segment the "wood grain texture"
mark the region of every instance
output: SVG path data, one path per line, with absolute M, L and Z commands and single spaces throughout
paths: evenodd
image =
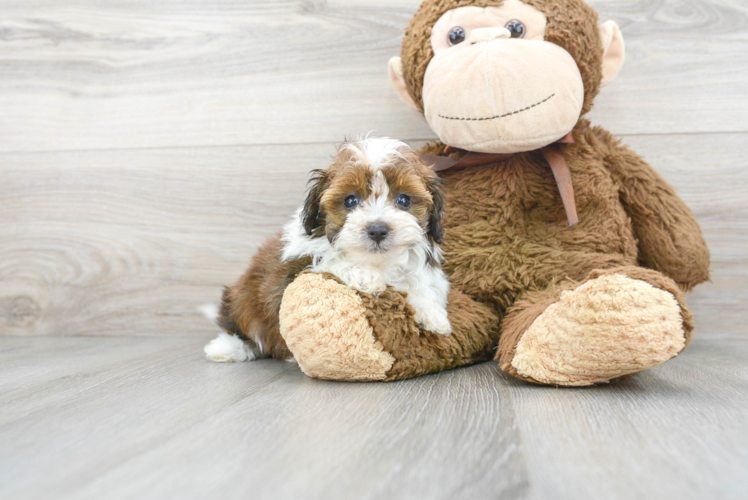
M 0 235 L 0 298 L 0 333 L 18 335 L 160 335 L 175 331 L 201 336 L 210 327 L 196 310 L 201 304 L 218 301 L 221 287 L 233 283 L 245 268 L 256 247 L 280 229 L 302 202 L 308 171 L 329 165 L 333 144 L 219 148 L 51 153 L 0 154 Z M 640 136 L 627 138 L 629 143 L 656 166 L 676 186 L 702 224 L 713 254 L 713 283 L 700 286 L 689 300 L 697 316 L 697 334 L 748 333 L 748 315 L 744 306 L 748 298 L 748 197 L 748 181 L 743 173 L 748 166 L 748 134 L 692 136 Z
M 688 352 L 675 360 L 622 384 L 590 390 L 552 390 L 526 386 L 506 377 L 514 405 L 517 422 L 522 438 L 523 454 L 534 466 L 529 467 L 530 482 L 539 498 L 570 499 L 589 498 L 646 499 L 685 498 L 744 499 L 748 490 L 748 477 L 745 473 L 748 466 L 748 419 L 746 409 L 748 402 L 748 351 L 745 337 L 723 337 L 712 341 L 696 340 Z
M 505 376 L 491 363 L 395 383 L 336 383 L 308 379 L 292 364 L 268 360 L 237 364 L 212 364 L 204 360 L 200 349 L 205 340 L 174 337 L 166 338 L 0 338 L 0 497 L 17 499 L 178 498 L 328 499 L 453 498 L 576 499 L 742 498 L 748 486 L 748 433 L 748 339 L 725 336 L 715 340 L 697 339 L 687 353 L 667 364 L 613 386 L 579 389 L 560 389 L 528 385 Z
M 700 286 L 689 298 L 698 326 L 692 347 L 675 360 L 615 386 L 586 389 L 562 389 L 530 386 L 504 376 L 493 363 L 390 384 L 347 384 L 309 380 L 293 364 L 268 361 L 230 365 L 205 363 L 200 347 L 219 331 L 197 314 L 198 305 L 219 300 L 221 287 L 237 279 L 259 243 L 277 231 L 302 200 L 309 169 L 326 167 L 337 141 L 369 130 L 419 143 L 434 136 L 421 117 L 402 106 L 387 82 L 386 61 L 398 53 L 402 31 L 421 0 L 109 0 L 0 0 L 0 499 L 365 498 L 662 499 L 745 499 L 748 464 L 748 196 L 748 4 L 742 0 L 592 0 L 602 17 L 619 22 L 627 42 L 627 63 L 618 79 L 599 96 L 591 120 L 619 134 L 675 185 L 702 225 L 712 252 L 712 283 Z
M 299 146 L 155 151 L 133 151 L 4 156 L 0 173 L 0 232 L 5 236 L 0 244 L 0 330 L 4 333 L 31 333 L 47 335 L 152 335 L 167 331 L 204 332 L 208 323 L 195 313 L 199 304 L 219 300 L 221 286 L 231 284 L 243 271 L 254 248 L 280 229 L 303 199 L 308 171 L 329 165 L 333 146 Z
M 421 0 L 329 1 L 295 0 L 273 1 L 193 0 L 138 2 L 88 0 L 62 4 L 56 0 L 25 2 L 1 0 L 0 13 L 0 151 L 28 151 L 245 145 L 337 141 L 344 136 L 368 131 L 409 140 L 434 137 L 421 116 L 404 108 L 390 88 L 385 67 L 389 58 L 398 54 L 402 31 Z M 748 4 L 740 0 L 645 0 L 634 2 L 591 0 L 603 17 L 619 21 L 627 42 L 627 63 L 618 79 L 600 95 L 592 119 L 618 134 L 724 132 L 748 132 L 748 96 L 744 91 L 748 76 Z

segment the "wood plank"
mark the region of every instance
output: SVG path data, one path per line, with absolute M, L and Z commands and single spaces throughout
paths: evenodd
M 725 337 L 709 341 L 697 339 L 689 350 L 675 360 L 620 384 L 592 389 L 555 390 L 528 386 L 504 376 L 515 404 L 516 420 L 522 436 L 522 450 L 527 462 L 531 485 L 540 498 L 592 498 L 641 499 L 688 498 L 743 499 L 748 488 L 748 432 L 748 363 L 748 341 L 743 336 L 730 339 Z
M 254 498 L 353 498 L 349 495 L 364 498 L 388 497 L 392 494 L 444 498 L 467 494 L 484 497 L 510 493 L 513 498 L 527 498 L 527 486 L 510 404 L 499 394 L 493 370 L 456 371 L 395 384 L 353 384 L 322 382 L 306 378 L 295 365 L 271 360 L 231 365 L 212 364 L 204 360 L 195 339 L 34 339 L 0 338 L 0 360 L 4 347 L 13 346 L 14 371 L 38 373 L 38 362 L 66 356 L 71 348 L 98 352 L 99 360 L 83 355 L 75 366 L 52 364 L 44 380 L 23 389 L 24 397 L 1 398 L 4 419 L 0 423 L 0 495 L 9 498 L 88 498 L 106 493 L 107 498 L 214 498 L 245 498 L 250 491 Z M 434 481 L 438 471 L 449 471 L 449 477 Z M 44 479 L 39 481 L 38 470 L 45 470 Z
M 335 147 L 321 144 L 252 147 L 16 154 L 0 154 L 0 235 L 0 334 L 29 335 L 158 335 L 178 331 L 186 335 L 201 335 L 214 330 L 196 311 L 201 304 L 218 301 L 222 286 L 230 284 L 242 273 L 256 247 L 281 228 L 302 201 L 308 170 L 327 167 Z M 745 250 L 748 243 L 748 181 L 743 173 L 748 166 L 748 134 L 634 137 L 627 140 L 674 184 L 700 220 L 712 251 L 713 283 L 699 287 L 689 300 L 697 317 L 697 329 L 702 334 L 748 332 L 748 262 Z
M 602 91 L 590 116 L 591 120 L 620 135 L 722 132 L 743 132 L 748 130 L 748 117 L 738 109 L 746 109 L 748 97 L 743 90 L 748 84 L 748 4 L 741 0 L 663 0 L 628 2 L 617 0 L 588 1 L 597 8 L 602 20 L 613 19 L 620 25 L 626 44 L 626 62 L 618 78 Z M 699 75 L 703 69 L 713 74 Z M 736 70 L 738 66 L 747 71 Z
M 153 2 L 103 2 L 91 0 L 63 6 L 55 0 L 24 2 L 2 1 L 0 10 L 0 151 L 25 151 L 212 146 L 338 141 L 344 136 L 370 131 L 410 140 L 434 137 L 420 115 L 405 108 L 390 88 L 386 73 L 387 59 L 398 54 L 402 31 L 421 0 L 333 1 L 329 2 L 201 0 Z M 748 131 L 746 84 L 748 80 L 748 4 L 739 0 L 661 0 L 642 2 L 593 1 L 604 19 L 613 18 L 621 24 L 628 48 L 628 60 L 618 80 L 602 92 L 592 118 L 618 134 L 641 134 Z
M 198 305 L 219 300 L 222 285 L 231 284 L 243 272 L 255 247 L 282 227 L 301 203 L 309 170 L 329 166 L 333 146 L 292 146 L 152 151 L 26 154 L 2 156 L 0 176 L 0 233 L 5 236 L 0 242 L 0 331 L 4 334 L 79 335 L 154 335 L 170 330 L 201 335 L 212 327 L 195 312 Z
M 199 349 L 205 339 L 171 338 L 0 338 L 0 370 L 30 376 L 25 388 L 0 376 L 0 495 L 4 498 L 144 498 L 328 498 L 494 498 L 739 499 L 747 489 L 748 399 L 748 338 L 724 336 L 712 339 L 698 338 L 684 355 L 633 379 L 609 386 L 580 389 L 538 387 L 505 377 L 493 362 L 397 383 L 336 383 L 308 379 L 292 364 L 268 360 L 228 365 L 205 362 Z

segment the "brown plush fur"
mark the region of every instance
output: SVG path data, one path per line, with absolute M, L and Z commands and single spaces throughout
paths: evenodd
M 449 295 L 447 309 L 454 332 L 450 335 L 441 335 L 421 331 L 412 319 L 414 312 L 405 299 L 405 295 L 389 288 L 377 297 L 365 294 L 361 294 L 368 319 L 374 331 L 374 336 L 395 359 L 393 366 L 387 373 L 387 381 L 409 378 L 488 360 L 494 356 L 494 347 L 498 339 L 498 329 L 497 318 L 488 307 L 476 302 L 457 290 L 452 290 Z
M 517 154 L 505 162 L 493 165 L 444 173 L 447 184 L 447 208 L 445 220 L 445 268 L 455 285 L 475 299 L 493 304 L 498 311 L 506 309 L 523 291 L 543 289 L 566 277 L 581 282 L 592 270 L 637 264 L 658 270 L 672 277 L 685 291 L 708 279 L 709 253 L 698 226 L 690 211 L 669 186 L 650 166 L 600 128 L 593 128 L 585 121 L 581 121 L 574 133 L 576 144 L 565 147 L 564 154 L 572 174 L 580 223 L 569 228 L 552 172 L 539 152 Z
M 504 368 L 516 377 L 509 364 L 517 342 L 532 321 L 566 289 L 572 288 L 595 276 L 625 268 L 626 274 L 674 294 L 679 304 L 688 342 L 693 328 L 691 314 L 674 282 L 684 291 L 708 279 L 709 253 L 696 220 L 674 191 L 648 164 L 604 130 L 581 120 L 573 132 L 576 144 L 563 147 L 563 154 L 571 171 L 581 223 L 569 228 L 553 174 L 540 151 L 517 154 L 505 162 L 487 166 L 444 172 L 448 200 L 445 221 L 445 268 L 455 289 L 490 307 L 499 319 L 513 313 L 502 326 L 502 342 L 498 354 Z M 581 0 L 523 0 L 547 15 L 546 40 L 561 46 L 572 55 L 580 68 L 585 88 L 584 114 L 589 111 L 600 88 L 602 51 L 595 11 Z M 425 0 L 407 30 L 401 54 L 406 85 L 415 102 L 422 106 L 421 94 L 425 69 L 433 55 L 429 39 L 432 25 L 448 10 L 469 5 L 484 7 L 501 5 L 501 0 Z M 407 353 L 407 359 L 437 357 L 441 354 L 435 341 L 425 338 L 418 352 Z M 466 332 L 454 327 L 461 341 L 476 342 L 486 338 L 476 331 Z M 420 152 L 443 155 L 445 146 L 431 143 Z
M 691 338 L 694 320 L 681 293 L 708 278 L 709 253 L 698 226 L 689 209 L 653 169 L 604 130 L 591 127 L 583 119 L 573 133 L 577 144 L 565 147 L 564 153 L 574 180 L 580 223 L 569 229 L 553 175 L 539 152 L 518 154 L 504 162 L 493 165 L 446 172 L 447 209 L 445 219 L 445 267 L 453 287 L 448 308 L 454 332 L 450 337 L 419 333 L 402 294 L 389 290 L 377 298 L 361 294 L 377 339 L 396 360 L 387 380 L 405 378 L 476 362 L 495 347 L 498 327 L 502 333 L 497 358 L 508 373 L 517 376 L 510 364 L 516 344 L 535 318 L 566 290 L 570 290 L 598 276 L 619 272 L 673 294 L 680 306 L 687 343 Z M 430 144 L 421 152 L 442 153 L 444 145 Z
M 292 355 L 280 333 L 278 316 L 284 291 L 297 275 L 312 263 L 310 258 L 297 259 L 286 262 L 281 262 L 282 246 L 280 235 L 276 235 L 261 246 L 252 260 L 249 268 L 236 284 L 225 289 L 218 320 L 221 327 L 229 333 L 238 335 L 256 351 L 259 345 L 263 353 L 277 359 L 286 359 Z
M 378 297 L 363 297 L 375 336 L 396 361 L 387 376 L 391 379 L 403 378 L 473 362 L 494 348 L 497 328 L 502 333 L 498 354 L 503 369 L 517 376 L 511 364 L 518 342 L 536 318 L 559 299 L 563 290 L 571 290 L 596 277 L 616 272 L 673 294 L 679 306 L 686 343 L 690 340 L 694 320 L 681 294 L 709 278 L 709 251 L 691 211 L 661 177 L 646 162 L 603 130 L 581 118 L 573 132 L 576 143 L 561 148 L 571 172 L 580 222 L 569 228 L 554 176 L 540 151 L 519 153 L 500 163 L 440 173 L 446 181 L 447 207 L 444 223 L 445 268 L 453 287 L 449 310 L 454 332 L 451 338 L 419 333 L 401 293 L 388 292 Z M 546 40 L 563 47 L 576 59 L 585 87 L 584 113 L 588 112 L 600 88 L 602 52 L 596 12 L 580 0 L 522 0 L 547 14 Z M 424 72 L 433 54 L 429 39 L 432 25 L 448 10 L 464 6 L 499 6 L 502 0 L 425 0 L 407 30 L 402 51 L 403 74 L 410 94 L 421 107 Z M 444 155 L 444 145 L 431 143 L 420 152 Z M 628 374 L 622 371 L 610 379 Z
M 564 147 L 564 154 L 572 174 L 580 223 L 569 229 L 552 172 L 538 152 L 519 154 L 500 164 L 446 173 L 448 202 L 445 223 L 445 270 L 456 287 L 476 300 L 491 305 L 498 316 L 503 317 L 511 306 L 515 312 L 531 306 L 535 312 L 553 302 L 556 292 L 573 285 L 561 284 L 569 280 L 580 283 L 606 270 L 637 265 L 650 268 L 644 279 L 632 271 L 625 273 L 675 294 L 681 307 L 685 330 L 690 339 L 692 316 L 678 290 L 666 283 L 675 283 L 685 291 L 708 279 L 709 253 L 699 227 L 690 211 L 674 191 L 649 165 L 605 131 L 582 120 L 573 133 L 577 144 Z M 517 342 L 528 324 L 513 322 L 502 325 L 502 340 L 499 355 L 505 369 Z M 545 297 L 544 306 L 518 300 L 535 294 Z

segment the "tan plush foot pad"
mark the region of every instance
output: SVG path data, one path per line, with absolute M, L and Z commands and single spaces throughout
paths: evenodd
M 621 274 L 611 274 L 592 279 L 574 290 L 563 292 L 560 299 L 548 307 L 531 325 L 519 341 L 511 364 L 521 377 L 547 384 L 573 386 L 590 385 L 647 369 L 662 363 L 677 355 L 685 346 L 685 337 L 679 304 L 673 295 L 644 281 L 633 279 Z
M 343 285 L 317 274 L 303 273 L 287 288 L 284 294 L 280 311 L 280 325 L 281 333 L 303 372 L 311 377 L 323 379 L 361 381 L 383 380 L 395 361 L 391 354 L 384 351 L 380 342 L 376 341 L 360 297 L 356 292 Z

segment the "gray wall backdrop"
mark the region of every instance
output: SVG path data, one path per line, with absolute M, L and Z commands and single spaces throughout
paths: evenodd
M 208 0 L 120 1 L 0 0 L 0 335 L 113 336 L 210 335 L 213 329 L 197 313 L 198 305 L 218 300 L 221 287 L 238 278 L 259 243 L 278 230 L 302 199 L 308 170 L 327 166 L 335 144 L 348 136 L 370 131 L 420 144 L 434 136 L 421 117 L 401 104 L 388 84 L 386 61 L 398 52 L 402 33 L 419 0 Z M 700 220 L 713 254 L 713 283 L 700 286 L 689 298 L 697 319 L 697 336 L 748 334 L 748 47 L 748 3 L 742 0 L 594 0 L 602 19 L 616 19 L 627 41 L 627 62 L 619 78 L 601 93 L 590 119 L 621 136 L 673 183 Z

